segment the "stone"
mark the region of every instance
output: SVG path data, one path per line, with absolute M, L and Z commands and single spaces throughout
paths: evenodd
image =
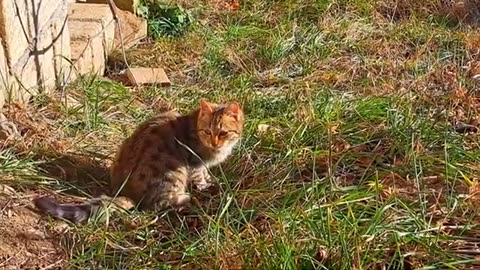
M 37 83 L 32 85 L 25 82 L 23 84 L 29 89 L 33 90 L 35 89 L 43 92 L 47 92 L 56 87 L 56 73 L 54 55 L 54 43 L 61 37 L 58 32 L 53 36 L 52 29 L 52 24 L 65 25 L 66 21 L 66 13 L 62 11 L 56 16 L 52 17 L 48 24 L 37 34 L 37 41 L 36 46 L 32 48 L 31 52 L 25 56 L 29 59 L 26 61 L 33 61 L 35 64 Z M 20 61 L 16 66 L 22 65 Z
M 70 56 L 68 32 L 64 34 L 67 18 L 67 6 L 65 0 L 42 0 L 26 1 L 4 0 L 0 2 L 0 35 L 3 39 L 4 48 L 0 48 L 0 73 L 8 75 L 0 77 L 2 81 L 0 94 L 4 95 L 0 99 L 2 105 L 4 100 L 27 102 L 32 95 L 44 90 L 49 90 L 55 88 L 58 68 L 54 59 L 57 52 L 69 58 Z M 57 61 L 60 65 L 67 66 L 68 61 Z M 57 44 L 67 44 L 66 46 Z
M 129 48 L 135 44 L 141 39 L 147 36 L 147 21 L 144 19 L 136 16 L 130 12 L 124 11 L 119 10 L 117 13 L 119 18 L 119 27 L 116 28 L 115 35 L 114 48 L 120 50 L 122 45 L 119 33 L 120 28 L 122 32 L 123 44 L 125 48 Z
M 37 229 L 31 228 L 27 229 L 26 230 L 26 231 L 19 233 L 19 236 L 24 237 L 29 240 L 43 240 L 46 238 L 45 233 Z
M 67 5 L 66 1 L 62 0 L 36 0 L 32 1 L 23 1 L 27 2 L 29 23 L 30 25 L 31 31 L 34 36 L 38 35 L 38 32 L 44 29 L 49 26 L 54 15 L 59 16 L 65 18 L 67 11 Z M 14 2 L 22 2 L 17 0 Z
M 16 63 L 12 64 L 10 71 L 14 78 L 10 95 L 16 99 L 18 99 L 23 102 L 27 102 L 31 95 L 38 92 L 51 89 L 55 87 L 55 75 L 53 47 L 53 42 L 51 33 L 49 27 L 38 33 L 36 46 L 30 48 Z
M 138 0 L 113 0 L 113 1 L 118 9 L 131 12 L 131 13 L 135 13 L 136 12 L 135 9 L 139 4 L 140 1 Z M 108 4 L 108 0 L 85 0 L 85 2 L 90 3 L 104 4 Z
M 30 57 L 25 64 L 20 65 L 18 64 L 14 66 L 11 70 L 12 77 L 9 89 L 7 91 L 7 100 L 11 101 L 15 100 L 23 103 L 28 101 L 32 95 L 38 93 L 30 87 L 37 85 L 37 65 L 36 61 L 34 57 Z
M 69 20 L 72 21 L 97 22 L 101 24 L 103 32 L 101 34 L 103 38 L 105 53 L 107 55 L 112 51 L 115 34 L 115 22 L 113 18 L 113 15 L 108 5 L 102 4 L 77 3 L 75 4 L 70 4 L 68 12 Z
M 8 62 L 10 66 L 18 61 L 33 44 L 35 36 L 42 31 L 43 27 L 48 24 L 53 14 L 57 12 L 66 14 L 66 2 L 62 0 L 23 1 L 9 0 L 2 0 L 0 3 L 0 34 L 4 39 L 6 46 L 5 50 L 8 57 Z
M 8 93 L 10 99 L 16 100 L 22 102 L 28 102 L 31 96 L 39 93 L 44 90 L 54 88 L 55 84 L 55 71 L 53 63 L 53 50 L 48 50 L 41 54 L 36 54 L 28 56 L 27 61 L 18 63 L 11 68 L 12 80 L 11 86 Z
M 76 78 L 72 70 L 70 62 L 71 57 L 70 36 L 68 20 L 59 20 L 52 22 L 50 27 L 50 31 L 52 36 L 53 45 L 53 49 L 54 59 L 53 57 L 56 80 L 56 85 L 62 86 L 72 81 Z
M 72 61 L 76 61 L 75 66 L 78 74 L 95 73 L 103 73 L 105 66 L 105 62 L 106 58 L 104 53 L 103 44 L 103 39 L 101 35 L 97 35 L 102 29 L 102 25 L 97 22 L 91 22 L 75 21 L 69 21 L 70 38 L 71 42 L 71 53 Z
M 79 40 L 71 40 L 71 46 L 72 60 L 74 72 L 72 72 L 75 77 L 84 74 L 94 71 L 93 69 L 92 58 L 93 58 L 92 53 L 91 46 L 88 46 L 86 42 Z
M 41 90 L 41 92 L 46 92 L 46 93 L 50 92 L 55 89 L 56 85 L 56 78 L 54 60 L 54 52 L 52 47 L 51 49 L 47 51 L 39 58 L 40 62 L 40 73 L 39 71 L 40 76 L 38 81 L 40 85 L 35 85 L 30 88 L 40 88 L 37 90 Z
M 0 109 L 2 108 L 5 102 L 5 93 L 9 86 L 9 76 L 7 62 L 5 55 L 2 40 L 0 37 Z
M 0 3 L 0 35 L 4 40 L 5 48 L 5 53 L 7 57 L 7 62 L 8 64 L 17 62 L 29 46 L 29 42 L 32 38 L 31 31 L 30 31 L 26 1 L 2 0 Z

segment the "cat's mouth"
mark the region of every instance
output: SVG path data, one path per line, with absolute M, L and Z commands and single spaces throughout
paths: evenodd
M 226 151 L 227 151 L 230 149 L 235 145 L 236 141 L 232 141 L 234 142 L 226 142 L 220 145 L 217 145 L 215 146 L 210 143 L 205 143 L 205 146 L 213 152 L 216 153 L 220 153 Z
M 223 147 L 220 147 L 216 146 L 218 147 L 210 146 L 210 149 L 215 152 L 217 153 L 222 152 Z

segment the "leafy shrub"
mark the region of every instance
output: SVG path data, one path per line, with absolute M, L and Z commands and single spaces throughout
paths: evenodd
M 148 35 L 156 39 L 163 37 L 173 37 L 183 35 L 191 24 L 193 20 L 191 14 L 179 5 L 171 5 L 152 0 L 143 0 L 137 9 L 137 13 L 147 19 L 148 23 Z

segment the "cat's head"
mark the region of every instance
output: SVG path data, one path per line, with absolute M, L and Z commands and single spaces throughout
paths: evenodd
M 199 111 L 197 121 L 197 133 L 200 140 L 206 147 L 216 150 L 222 150 L 222 148 L 232 147 L 236 143 L 238 142 L 243 132 L 244 118 L 243 112 L 240 106 L 237 102 L 233 102 L 223 105 L 214 104 L 202 99 L 200 103 Z

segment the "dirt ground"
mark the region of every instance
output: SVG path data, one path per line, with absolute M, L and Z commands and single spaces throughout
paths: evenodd
M 0 194 L 0 269 L 60 269 L 65 262 L 65 253 L 60 244 L 63 238 L 63 234 L 60 230 L 50 229 L 49 221 L 34 212 L 31 198 L 37 194 L 18 194 L 12 195 Z

